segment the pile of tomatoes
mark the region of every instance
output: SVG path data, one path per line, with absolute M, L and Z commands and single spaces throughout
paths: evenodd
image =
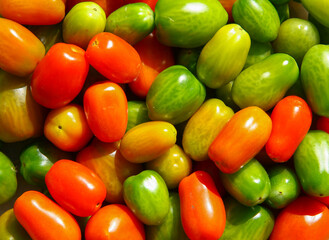
M 138 240 L 199 240 L 236 239 L 251 240 L 304 239 L 325 240 L 329 238 L 329 1 L 325 0 L 99 0 L 92 1 L 71 0 L 0 0 L 0 211 L 0 239 L 69 240 L 133 239 Z M 296 6 L 306 14 L 301 18 L 296 17 Z

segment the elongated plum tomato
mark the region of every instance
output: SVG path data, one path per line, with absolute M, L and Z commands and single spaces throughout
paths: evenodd
M 81 240 L 81 232 L 79 226 L 73 217 L 54 202 L 40 192 L 34 191 L 26 191 L 15 201 L 14 208 L 14 212 L 16 217 L 19 222 L 34 240 L 55 240 L 59 239 L 64 240 Z
M 255 106 L 251 106 L 238 111 L 223 128 L 209 147 L 208 154 L 211 160 L 213 160 L 217 166 L 222 172 L 230 174 L 237 171 L 260 151 L 266 143 L 270 135 L 272 127 L 271 118 L 260 108 Z
M 22 0 L 0 0 L 0 14 L 5 18 L 10 19 L 18 23 L 25 25 L 52 25 L 61 22 L 65 15 L 65 0 L 28 0 L 30 1 Z
M 56 202 L 64 209 L 78 216 L 85 217 L 92 215 L 101 207 L 106 195 L 106 187 L 99 177 L 91 170 L 83 165 L 74 161 L 63 159 L 56 162 L 50 169 L 46 175 L 45 180 L 49 192 Z
M 127 125 L 128 119 L 128 105 L 126 96 L 124 92 L 120 86 L 115 83 L 109 82 L 101 82 L 93 85 L 86 90 L 83 101 L 85 114 L 90 128 L 96 137 L 100 140 L 104 142 L 113 142 L 117 141 L 121 139 L 125 133 Z
M 305 136 L 310 128 L 312 120 L 312 112 L 310 108 L 306 102 L 301 98 L 297 96 L 288 96 L 278 102 L 274 108 L 271 115 L 272 125 L 272 131 L 270 136 L 265 146 L 267 154 L 273 161 L 278 162 L 285 162 L 290 159 Z
M 181 219 L 184 230 L 190 240 L 206 240 L 219 239 L 224 231 L 226 220 L 225 208 L 222 200 L 210 175 L 203 171 L 196 171 L 182 180 L 179 185 L 179 193 L 181 212 Z
M 114 82 L 119 83 L 127 83 L 136 80 L 140 72 L 141 66 L 141 60 L 139 55 L 137 51 L 127 42 L 121 38 L 111 33 L 107 32 L 103 32 L 94 36 L 91 40 L 87 48 L 86 52 L 86 56 L 89 63 L 99 72 L 107 78 Z
M 329 230 L 328 226 L 329 220 L 329 211 L 327 207 L 322 203 L 314 199 L 305 196 L 301 196 L 281 211 L 277 217 L 275 223 L 273 230 L 270 237 L 270 240 L 279 240 L 283 239 L 296 240 L 304 240 L 313 239 L 324 240 L 329 239 Z
M 33 33 L 23 26 L 11 20 L 3 18 L 0 18 L 0 68 L 5 71 L 14 75 L 23 77 L 28 75 L 32 73 L 41 59 L 45 56 L 45 48 L 41 41 L 36 37 Z
M 95 240 L 93 239 L 102 240 L 112 239 L 121 240 L 131 239 L 136 240 L 144 240 L 145 238 L 144 226 L 141 222 L 133 213 L 127 206 L 120 204 L 112 204 L 102 208 L 96 213 L 91 217 L 86 226 L 85 233 L 85 239 L 88 240 Z
M 58 108 L 64 106 L 72 101 L 80 92 L 83 86 L 89 70 L 89 65 L 85 57 L 85 51 L 76 45 L 63 43 L 57 43 L 51 47 L 46 55 L 37 66 L 33 74 L 31 81 L 31 90 L 33 98 L 41 105 L 52 109 Z

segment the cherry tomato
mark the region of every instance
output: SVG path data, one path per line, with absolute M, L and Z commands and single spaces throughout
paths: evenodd
M 127 125 L 128 119 L 128 105 L 126 96 L 124 92 L 120 86 L 114 83 L 110 82 L 100 82 L 88 88 L 85 93 L 83 103 L 84 101 L 84 109 L 87 119 L 89 125 L 92 131 L 96 137 L 100 140 L 104 142 L 113 142 L 117 141 L 121 139 L 125 133 Z
M 322 116 L 321 116 L 317 119 L 316 124 L 316 128 L 317 130 L 321 130 L 326 132 L 329 133 L 329 118 Z
M 132 3 L 143 2 L 149 5 L 154 12 L 155 6 L 158 0 L 123 0 L 124 4 L 128 4 Z
M 26 76 L 32 73 L 41 59 L 44 57 L 45 52 L 45 48 L 41 41 L 36 37 L 33 33 L 23 26 L 13 21 L 4 18 L 0 18 L 0 68 L 5 71 L 17 76 Z
M 61 43 L 57 43 L 51 47 L 46 55 L 37 66 L 33 74 L 31 82 L 31 89 L 33 98 L 40 104 L 48 108 L 55 109 L 64 106 L 72 101 L 80 92 L 83 86 L 89 70 L 89 65 L 85 58 L 85 51 L 79 47 L 71 44 Z
M 265 144 L 267 154 L 273 161 L 278 162 L 285 162 L 289 160 L 292 156 L 303 139 L 309 130 L 311 126 L 312 120 L 312 111 L 306 102 L 301 98 L 297 96 L 288 96 L 278 102 L 274 108 L 271 115 L 272 125 L 272 131 L 267 143 Z
M 181 219 L 184 230 L 190 240 L 206 240 L 219 239 L 224 231 L 226 220 L 226 215 L 224 205 L 222 200 L 210 175 L 203 171 L 196 171 L 182 180 L 179 185 L 179 193 L 181 208 Z
M 134 46 L 140 56 L 142 63 L 141 71 L 138 77 L 135 81 L 129 83 L 129 86 L 133 92 L 135 94 L 140 97 L 145 98 L 147 94 L 149 89 L 153 82 L 156 76 L 162 71 L 170 66 L 174 65 L 174 58 L 173 53 L 171 48 L 160 43 L 153 32 Z
M 44 133 L 45 137 L 49 140 L 56 146 L 60 149 L 64 151 L 75 152 L 81 150 L 90 140 L 93 136 L 93 134 L 89 127 L 88 123 L 85 116 L 83 108 L 79 105 L 75 104 L 70 104 L 63 107 L 55 109 L 49 112 L 44 125 Z
M 51 200 L 41 193 L 36 191 L 26 191 L 15 201 L 14 208 L 14 212 L 17 219 L 23 227 L 34 240 L 59 240 L 57 239 L 66 240 L 81 240 L 81 232 L 79 226 L 76 221 L 72 216 Z
M 106 195 L 106 189 L 104 184 L 96 174 L 88 168 L 81 164 L 70 160 L 62 159 L 53 164 L 53 165 L 45 176 L 45 181 L 49 192 L 56 202 L 57 202 L 66 210 L 80 217 L 86 217 L 93 214 L 101 207 Z
M 82 2 L 91 1 L 96 3 L 101 7 L 102 7 L 106 14 L 106 16 L 107 16 L 114 11 L 120 7 L 124 5 L 124 0 L 66 0 L 66 12 L 69 12 L 72 7 L 78 3 Z
M 107 78 L 114 82 L 119 83 L 127 83 L 136 80 L 140 72 L 141 66 L 141 61 L 140 57 L 138 53 L 131 45 L 121 38 L 111 33 L 107 32 L 103 32 L 95 35 L 91 40 L 87 48 L 86 52 L 86 56 L 89 63 L 98 71 Z
M 144 226 L 127 206 L 120 204 L 112 204 L 106 206 L 102 208 L 91 217 L 86 226 L 85 233 L 85 239 L 88 240 L 95 240 L 93 239 L 102 240 L 112 239 L 119 240 L 127 240 L 125 239 L 141 240 L 145 239 Z
M 18 23 L 25 25 L 52 25 L 61 22 L 65 15 L 65 0 L 28 0 L 30 1 L 22 0 L 0 0 L 0 14 L 5 18 L 10 19 Z
M 270 135 L 272 127 L 271 119 L 261 108 L 254 106 L 243 109 L 237 112 L 222 129 L 210 146 L 208 152 L 210 159 L 214 161 L 217 166 L 222 172 L 230 174 L 237 171 L 260 151 L 266 143 Z
M 325 205 L 318 201 L 309 197 L 301 196 L 281 211 L 277 217 L 275 223 L 274 228 L 270 237 L 270 240 L 280 240 L 284 239 L 295 240 L 308 240 L 310 239 L 325 240 L 329 239 L 329 230 L 328 226 L 329 220 L 329 209 Z

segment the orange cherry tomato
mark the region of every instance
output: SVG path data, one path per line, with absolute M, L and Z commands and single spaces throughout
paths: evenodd
M 209 147 L 208 154 L 211 160 L 213 160 L 220 170 L 225 173 L 233 173 L 237 171 L 258 153 L 266 143 L 270 135 L 272 127 L 271 118 L 260 107 L 252 106 L 243 109 L 234 114 L 227 124 L 223 128 Z
M 222 200 L 210 175 L 203 171 L 197 171 L 182 179 L 179 185 L 179 192 L 181 212 L 181 218 L 183 227 L 186 234 L 191 240 L 208 240 L 219 239 L 224 231 L 226 220 L 225 208 Z
M 316 124 L 316 128 L 317 130 L 321 130 L 327 132 L 329 135 L 329 118 L 322 116 L 321 116 L 317 119 Z
M 81 240 L 81 232 L 78 224 L 73 217 L 54 202 L 40 192 L 34 191 L 26 191 L 14 202 L 14 213 L 18 221 L 34 240 L 73 240 Z
M 100 7 L 102 7 L 106 14 L 106 16 L 107 16 L 114 11 L 125 4 L 124 3 L 125 0 L 66 0 L 66 13 L 70 11 L 73 6 L 81 2 L 84 2 L 89 1 L 97 3 Z
M 327 207 L 322 203 L 314 199 L 305 196 L 301 196 L 281 211 L 277 217 L 275 223 L 272 233 L 269 240 L 280 240 L 284 239 L 295 240 L 308 240 L 312 239 L 321 240 L 325 240 L 329 239 L 329 229 L 328 225 L 329 221 L 329 211 Z
M 90 141 L 93 136 L 93 134 L 89 127 L 88 123 L 85 116 L 83 108 L 79 105 L 75 104 L 70 104 L 63 107 L 55 109 L 49 112 L 46 119 L 44 126 L 44 134 L 47 139 L 60 149 L 64 151 L 75 152 L 80 150 Z
M 129 239 L 138 240 L 144 240 L 145 238 L 144 226 L 140 221 L 127 206 L 119 204 L 112 204 L 106 206 L 102 208 L 91 217 L 86 226 L 85 233 L 85 239 L 88 240 L 95 240 L 93 239 L 102 240 L 112 239 L 119 240 L 125 240 Z
M 87 120 L 90 127 L 95 136 L 100 140 L 104 142 L 113 142 L 117 141 L 121 139 L 125 133 L 127 127 L 128 117 L 128 107 L 126 95 L 120 86 L 114 83 L 110 82 L 101 82 L 93 85 L 86 90 L 83 101 L 85 114 L 86 114 Z
M 86 52 L 86 56 L 89 63 L 99 72 L 107 78 L 114 82 L 119 83 L 127 83 L 136 80 L 140 72 L 141 66 L 141 61 L 140 57 L 138 53 L 131 45 L 121 38 L 111 33 L 107 32 L 103 32 L 94 36 L 91 40 L 87 48 Z
M 49 192 L 56 202 L 64 209 L 80 217 L 86 217 L 93 214 L 101 207 L 106 195 L 106 189 L 104 184 L 96 174 L 88 168 L 81 164 L 70 160 L 63 159 L 54 163 L 44 178 Z
M 298 146 L 301 142 L 309 130 L 311 126 L 312 120 L 312 110 L 305 101 L 301 98 L 297 96 L 288 96 L 279 101 L 274 108 L 271 114 L 272 124 L 272 131 L 267 143 L 265 144 L 267 154 L 273 161 L 278 162 L 286 162 L 292 157 Z
M 0 68 L 5 71 L 17 76 L 26 76 L 32 73 L 38 64 L 45 54 L 45 48 L 41 41 L 36 37 L 33 33 L 23 26 L 11 20 L 3 18 L 0 18 Z
M 228 20 L 228 22 L 233 22 L 234 20 L 232 16 L 232 10 L 233 4 L 234 4 L 236 0 L 219 0 L 219 1 L 227 12 L 229 17 Z
M 25 25 L 51 25 L 56 24 L 62 21 L 65 15 L 65 0 L 12 0 L 0 0 L 0 14 L 5 18 L 10 19 L 18 23 Z
M 142 63 L 141 71 L 138 77 L 135 81 L 129 83 L 129 86 L 133 93 L 142 98 L 145 98 L 147 94 L 149 89 L 157 75 L 162 71 L 175 63 L 173 53 L 171 47 L 166 46 L 160 43 L 153 32 L 134 46 L 140 56 Z
M 85 58 L 85 51 L 76 45 L 63 43 L 57 43 L 50 48 L 46 55 L 37 66 L 32 76 L 31 83 L 31 89 L 33 98 L 40 104 L 48 108 L 54 109 L 65 106 L 69 103 L 78 95 L 82 88 L 86 79 L 89 69 L 89 65 Z

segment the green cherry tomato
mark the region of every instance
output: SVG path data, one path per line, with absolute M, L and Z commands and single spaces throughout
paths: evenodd
M 247 57 L 246 62 L 244 66 L 244 69 L 249 67 L 263 60 L 269 56 L 273 53 L 273 49 L 271 43 L 269 42 L 262 43 L 252 40 L 251 39 L 251 44 L 249 52 Z
M 158 225 L 164 222 L 166 217 L 169 212 L 170 205 L 169 196 L 169 192 L 165 182 L 161 176 L 156 172 L 152 170 L 145 170 L 137 175 L 131 176 L 126 179 L 123 185 L 123 194 L 124 200 L 127 205 L 133 212 L 137 217 L 140 220 L 147 225 Z
M 149 118 L 148 115 L 148 110 L 145 102 L 143 101 L 128 101 L 128 120 L 126 132 L 132 128 L 140 124 L 151 120 Z
M 314 24 L 318 30 L 320 35 L 320 43 L 323 44 L 329 44 L 329 27 L 327 27 L 318 22 L 310 13 L 308 16 L 308 20 Z
M 195 75 L 196 75 L 196 69 L 197 61 L 201 52 L 202 48 L 203 47 L 200 47 L 196 48 L 180 48 L 177 50 L 176 59 L 176 64 L 185 66 L 185 67 Z
M 329 12 L 329 1 L 325 0 L 301 0 L 301 2 L 307 11 L 319 22 L 323 25 L 327 27 L 329 27 L 329 20 L 328 16 Z
M 3 240 L 31 240 L 31 238 L 18 221 L 15 216 L 13 209 L 9 209 L 0 216 L 0 239 Z
M 278 13 L 280 19 L 280 23 L 281 23 L 290 18 L 290 12 L 289 5 L 287 2 L 286 4 L 274 5 L 274 6 L 276 9 Z
M 4 154 L 0 152 L 0 198 L 0 204 L 2 204 L 6 202 L 12 198 L 16 192 L 17 188 L 17 183 L 16 172 L 15 167 L 11 160 Z

